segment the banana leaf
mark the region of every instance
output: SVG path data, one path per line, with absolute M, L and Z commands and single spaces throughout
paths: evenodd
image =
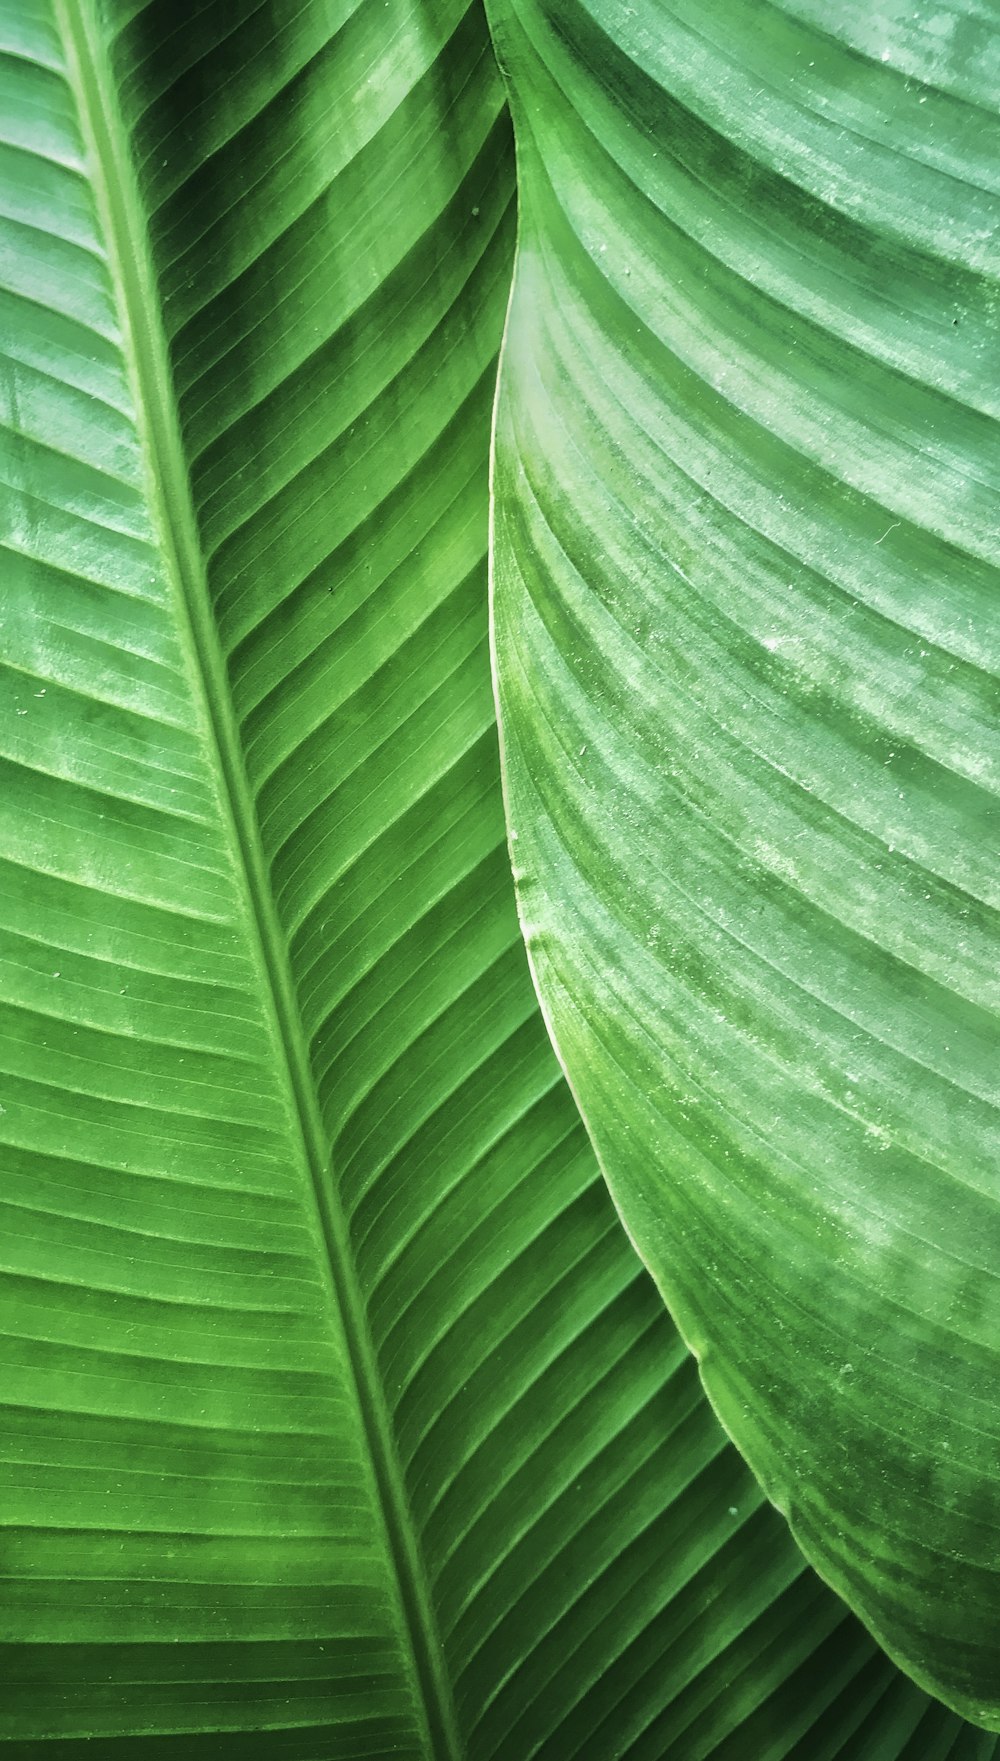
M 515 240 L 510 129 L 481 11 L 459 4 L 128 4 L 123 0 L 0 0 L 0 593 L 3 629 L 0 1125 L 2 1229 L 0 1742 L 12 1761 L 380 1758 L 671 1757 L 988 1757 L 994 1746 L 903 1678 L 805 1562 L 709 1410 L 692 1361 L 620 1227 L 540 1019 L 520 943 L 505 846 L 486 633 L 487 458 L 495 366 Z
M 1000 1209 L 998 1198 L 998 539 L 1000 31 L 991 8 L 717 0 L 494 0 L 498 55 L 511 80 L 518 144 L 522 228 L 498 409 L 495 486 L 495 638 L 513 855 L 525 933 L 551 1030 L 628 1229 L 698 1359 L 712 1404 L 811 1561 L 912 1676 L 972 1720 L 1000 1726 Z

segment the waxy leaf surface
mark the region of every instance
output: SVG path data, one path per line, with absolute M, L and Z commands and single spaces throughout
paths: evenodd
M 915 1678 L 988 1728 L 1000 1725 L 1000 1203 L 998 1199 L 998 931 L 1000 340 L 1000 25 L 992 8 L 702 0 L 495 0 L 496 47 L 513 92 L 523 218 L 502 372 L 495 461 L 495 639 L 512 850 L 524 929 L 551 1029 L 627 1227 L 695 1353 L 714 1406 L 808 1556 Z

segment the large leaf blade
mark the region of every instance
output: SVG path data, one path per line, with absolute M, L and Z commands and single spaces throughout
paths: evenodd
M 174 6 L 51 7 L 11 2 L 0 14 L 16 67 L 3 125 L 43 128 L 41 148 L 10 186 L 39 236 L 4 342 L 42 373 L 46 396 L 5 407 L 5 463 L 46 442 L 22 532 L 46 558 L 4 576 L 5 631 L 20 633 L 9 739 L 21 737 L 4 804 L 15 819 L 4 885 L 5 943 L 24 1009 L 8 1017 L 4 1082 L 32 1043 L 45 1063 L 48 1114 L 5 1138 L 5 1266 L 39 1275 L 6 1284 L 3 1456 L 8 1474 L 2 1732 L 12 1756 L 283 1756 L 448 1752 L 449 1696 L 465 1753 L 478 1757 L 734 1754 L 812 1761 L 861 1735 L 886 1751 L 974 1740 L 901 1679 L 809 1573 L 705 1406 L 690 1362 L 618 1228 L 535 1013 L 509 892 L 485 650 L 485 471 L 491 378 L 511 235 L 509 153 L 481 18 L 462 9 L 202 7 L 179 28 Z M 384 1401 L 387 1433 L 365 1444 L 339 1333 L 346 1307 L 369 1365 L 369 1429 Z M 183 539 L 194 644 L 164 593 L 152 533 L 168 550 Z M 89 177 L 130 187 L 134 210 L 95 230 Z M 140 541 L 95 526 L 99 498 L 146 525 Z M 397 1565 L 379 1535 L 395 1458 Z M 65 824 L 60 872 L 43 873 L 47 819 Z M 248 874 L 269 958 L 258 961 L 244 911 Z M 160 461 L 146 515 L 137 428 Z M 124 358 L 139 340 L 144 407 L 133 410 Z M 305 1119 L 317 1168 L 313 1197 L 293 1138 Z M 242 1428 L 232 1437 L 197 1422 L 196 1396 Z M 99 275 L 110 237 L 133 245 L 117 275 Z M 66 513 L 52 459 L 64 457 L 80 501 Z M 15 103 L 23 62 L 39 68 L 43 94 Z M 426 1655 L 423 1684 L 413 1688 L 407 1628 Z M 24 264 L 24 235 L 8 230 L 3 265 Z M 85 81 L 64 65 L 82 23 Z M 340 1406 L 301 1391 L 342 1379 Z M 82 1395 L 73 1365 L 101 1358 Z M 392 1583 L 411 1575 L 408 1623 Z
M 13 1728 L 61 1736 L 79 1727 L 108 1737 L 205 1728 L 265 1731 L 277 1724 L 327 1726 L 349 1754 L 381 1747 L 425 1752 L 434 1691 L 418 1691 L 400 1598 L 408 1536 L 392 1513 L 398 1473 L 386 1448 L 351 1306 L 289 1054 L 289 1023 L 267 975 L 261 926 L 206 709 L 204 654 L 176 592 L 194 539 L 172 453 L 165 358 L 156 359 L 156 325 L 120 340 L 119 319 L 135 320 L 142 241 L 129 215 L 130 185 L 109 150 L 98 36 L 87 14 L 8 9 L 15 124 L 45 177 L 27 225 L 14 235 L 28 269 L 9 363 L 7 582 L 17 630 L 6 651 L 15 699 L 4 848 L 14 873 L 9 1002 L 14 1023 L 5 1058 L 6 1199 L 13 1222 L 4 1393 L 14 1412 L 4 1440 L 10 1460 L 7 1633 L 67 1659 L 53 1704 L 22 1679 L 9 1707 Z M 93 1658 L 125 1655 L 140 1693 L 93 1693 Z M 129 408 L 136 383 L 146 391 L 146 436 Z M 152 451 L 162 467 L 149 507 L 145 472 Z M 99 166 L 97 211 L 88 205 L 84 173 Z M 156 503 L 174 490 L 169 526 Z M 220 1657 L 227 1673 L 202 1679 Z
M 879 13 L 885 54 L 855 51 L 853 15 L 829 38 L 809 8 L 637 9 L 513 4 L 494 8 L 517 105 L 523 224 L 497 431 L 495 635 L 515 873 L 541 998 L 627 1224 L 697 1353 L 714 1405 L 810 1556 L 907 1668 L 975 1719 L 996 1726 L 996 1570 L 995 1043 L 995 650 L 985 607 L 994 584 L 994 379 L 978 370 L 994 319 L 995 266 L 984 218 L 994 212 L 998 139 L 976 109 L 992 40 L 971 22 L 943 56 L 933 35 Z

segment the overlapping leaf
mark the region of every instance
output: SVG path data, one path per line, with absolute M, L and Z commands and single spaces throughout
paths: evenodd
M 902 1679 L 808 1570 L 706 1408 L 692 1365 L 619 1228 L 537 1017 L 509 893 L 485 645 L 486 450 L 493 372 L 513 244 L 510 142 L 480 13 L 458 5 L 157 5 L 2 3 L 4 620 L 3 967 L 3 1633 L 0 1732 L 11 1757 L 366 1757 L 697 1756 L 976 1755 L 978 1738 Z
M 997 424 L 1000 33 L 977 5 L 917 9 L 770 5 L 496 0 L 500 53 L 515 92 L 523 202 L 520 256 L 505 353 L 496 463 L 496 639 L 514 851 L 525 931 L 552 1028 L 629 1229 L 696 1351 L 714 1405 L 810 1557 L 916 1676 L 984 1725 L 1000 1724 L 1000 1303 L 997 1183 Z

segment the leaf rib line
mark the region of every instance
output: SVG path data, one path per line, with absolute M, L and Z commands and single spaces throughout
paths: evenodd
M 283 934 L 271 894 L 250 791 L 229 706 L 228 679 L 210 604 L 173 392 L 171 368 L 145 228 L 114 90 L 104 76 L 102 53 L 90 7 L 79 0 L 56 0 L 56 14 L 94 170 L 95 189 L 107 228 L 109 250 L 147 451 L 157 469 L 150 472 L 150 490 L 196 677 L 202 688 L 205 733 L 217 756 L 232 844 L 246 887 L 246 901 L 278 1047 L 283 1055 L 293 1117 L 298 1123 L 317 1224 L 326 1250 L 330 1281 L 339 1310 L 390 1559 L 395 1570 L 403 1639 L 409 1643 L 415 1685 L 414 1711 L 432 1754 L 441 1761 L 461 1761 L 461 1744 L 423 1566 L 416 1543 L 363 1303 L 349 1255 L 346 1223 L 335 1206 L 326 1179 L 329 1156 L 314 1092 Z

